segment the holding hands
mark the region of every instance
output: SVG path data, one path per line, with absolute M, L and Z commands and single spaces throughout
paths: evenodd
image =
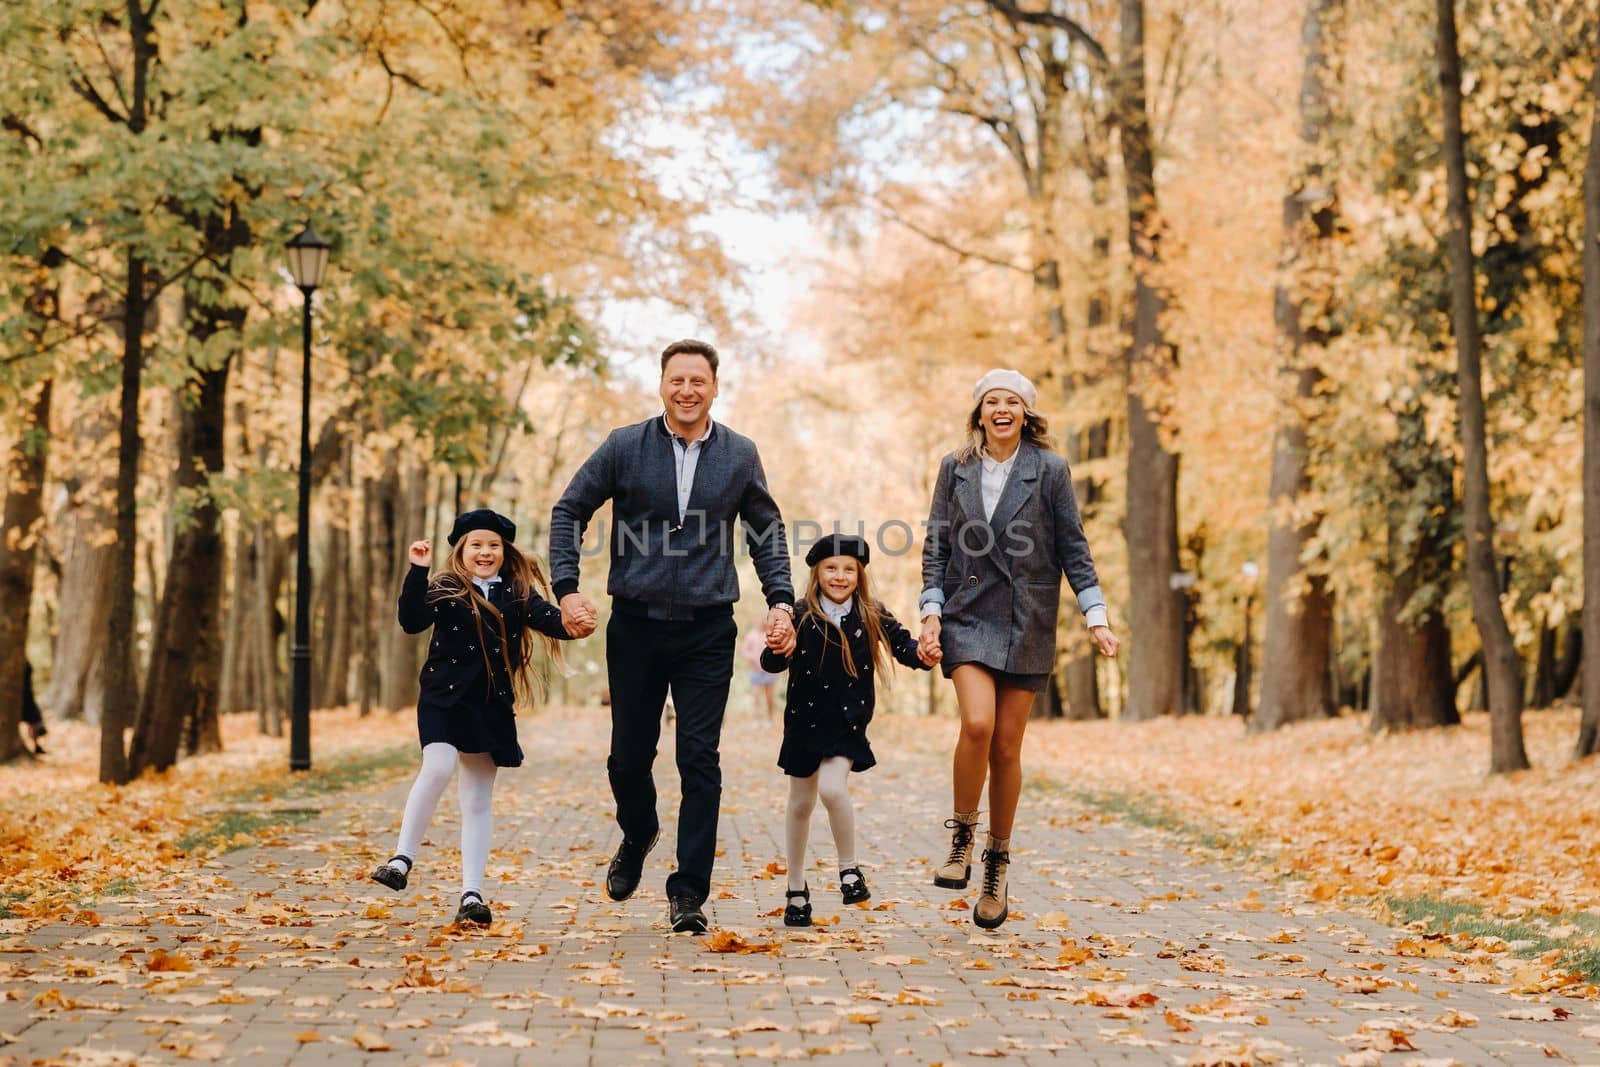
M 779 607 L 773 607 L 769 611 L 765 621 L 766 640 L 769 648 L 779 656 L 788 656 L 794 651 L 797 638 L 790 613 Z
M 564 628 L 573 638 L 584 638 L 590 636 L 597 628 L 597 612 L 591 600 L 581 593 L 575 592 L 562 597 L 559 604 Z
M 426 567 L 431 564 L 431 541 L 425 539 L 414 542 L 409 546 L 408 559 L 411 564 Z
M 918 657 L 930 667 L 942 662 L 942 650 L 940 644 L 941 618 L 936 615 L 930 615 L 924 618 L 918 642 Z

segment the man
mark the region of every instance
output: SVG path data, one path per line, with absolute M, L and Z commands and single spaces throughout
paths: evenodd
M 672 930 L 703 933 L 708 924 L 702 908 L 709 893 L 721 796 L 720 737 L 738 634 L 732 606 L 739 593 L 734 557 L 735 523 L 741 524 L 769 609 L 764 626 L 770 646 L 784 654 L 794 647 L 793 594 L 781 515 L 767 487 L 754 442 L 711 420 L 711 405 L 717 394 L 718 352 L 708 343 L 687 339 L 668 346 L 661 355 L 661 415 L 615 430 L 576 473 L 552 511 L 550 546 L 552 584 L 568 632 L 580 637 L 593 633 L 597 618 L 593 603 L 579 590 L 580 546 L 589 520 L 604 501 L 612 501 L 612 557 L 607 589 L 614 602 L 605 637 L 613 730 L 607 767 L 623 838 L 607 869 L 606 894 L 625 901 L 635 890 L 659 829 L 652 769 L 669 690 L 676 710 L 676 758 L 682 786 L 676 868 L 666 882 Z

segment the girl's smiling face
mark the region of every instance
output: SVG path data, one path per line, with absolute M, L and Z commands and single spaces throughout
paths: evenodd
M 473 530 L 466 534 L 463 541 L 462 559 L 470 573 L 477 578 L 488 579 L 498 574 L 504 561 L 504 546 L 500 534 L 485 530 Z
M 1025 415 L 1025 406 L 1021 397 L 1014 392 L 1004 389 L 993 389 L 985 393 L 980 403 L 979 419 L 989 443 L 1003 444 L 1017 439 L 1022 431 Z
M 855 593 L 858 583 L 858 561 L 852 556 L 831 556 L 820 561 L 817 566 L 817 580 L 822 593 L 835 603 L 842 603 Z

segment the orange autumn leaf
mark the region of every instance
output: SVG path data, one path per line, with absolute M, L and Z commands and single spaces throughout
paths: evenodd
M 718 929 L 707 936 L 703 942 L 708 950 L 718 953 L 780 955 L 782 951 L 782 942 L 751 942 L 730 930 Z

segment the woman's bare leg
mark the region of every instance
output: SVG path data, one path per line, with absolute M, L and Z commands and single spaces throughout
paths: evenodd
M 996 703 L 992 734 L 988 752 L 989 790 L 990 805 L 989 826 L 992 837 L 1009 841 L 1019 800 L 1021 781 L 1021 752 L 1024 733 L 1035 697 L 1034 693 L 1001 685 L 996 687 Z
M 996 686 L 992 675 L 982 667 L 972 664 L 964 664 L 953 669 L 952 678 L 956 691 L 961 725 L 953 762 L 953 782 L 954 808 L 956 812 L 975 812 L 979 806 L 990 761 L 990 749 L 996 723 Z

